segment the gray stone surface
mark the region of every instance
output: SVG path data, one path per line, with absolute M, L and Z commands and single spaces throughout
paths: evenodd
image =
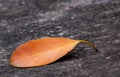
M 120 77 L 120 0 L 0 0 L 0 77 Z M 76 39 L 82 39 L 87 40 L 94 43 L 96 45 L 100 52 L 96 54 L 95 50 L 88 46 L 84 44 L 79 44 L 72 50 L 73 51 L 59 60 L 51 64 L 44 66 L 40 67 L 26 68 L 16 68 L 9 65 L 9 60 L 10 56 L 15 48 L 21 44 L 29 40 L 38 38 L 47 37 L 53 37 L 55 36 L 64 37 Z

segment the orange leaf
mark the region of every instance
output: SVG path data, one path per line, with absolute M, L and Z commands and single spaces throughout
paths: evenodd
M 27 67 L 40 66 L 44 65 L 49 64 L 57 60 L 65 55 L 73 49 L 76 45 L 77 44 L 80 42 L 86 43 L 87 44 L 95 48 L 96 50 L 96 48 L 93 44 L 88 42 L 84 40 L 76 40 L 65 38 L 56 37 L 54 38 L 43 38 L 35 40 L 32 40 L 25 43 L 21 45 L 15 50 L 11 56 L 10 60 L 10 64 L 13 66 L 18 67 Z

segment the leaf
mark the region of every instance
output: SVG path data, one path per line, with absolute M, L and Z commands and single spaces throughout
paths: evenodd
M 75 40 L 67 38 L 64 38 L 57 37 L 53 38 L 43 38 L 29 41 L 21 45 L 17 48 L 16 49 L 11 56 L 10 60 L 10 64 L 13 66 L 18 67 L 27 67 L 40 66 L 44 65 L 49 64 L 57 60 L 65 55 L 69 52 L 80 42 L 86 43 L 87 44 L 91 46 L 97 50 L 95 46 L 91 43 L 88 42 L 84 40 Z

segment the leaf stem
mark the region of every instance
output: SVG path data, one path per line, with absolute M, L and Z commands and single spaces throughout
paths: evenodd
M 92 47 L 96 50 L 97 53 L 98 51 L 98 50 L 94 44 L 84 40 L 79 40 L 79 44 L 81 42 L 86 44 Z

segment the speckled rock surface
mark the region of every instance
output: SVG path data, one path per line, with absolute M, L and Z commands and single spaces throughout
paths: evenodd
M 120 0 L 0 0 L 0 77 L 120 77 Z M 54 37 L 52 36 L 58 37 L 56 36 L 63 37 L 64 37 L 76 39 L 84 39 L 94 43 L 96 45 L 100 52 L 96 54 L 95 50 L 88 46 L 84 44 L 80 44 L 75 47 L 75 49 L 71 50 L 73 51 L 56 62 L 52 63 L 52 64 L 40 67 L 28 68 L 16 68 L 9 65 L 9 60 L 10 56 L 15 48 L 21 44 L 29 40 L 38 38 L 47 37 Z

